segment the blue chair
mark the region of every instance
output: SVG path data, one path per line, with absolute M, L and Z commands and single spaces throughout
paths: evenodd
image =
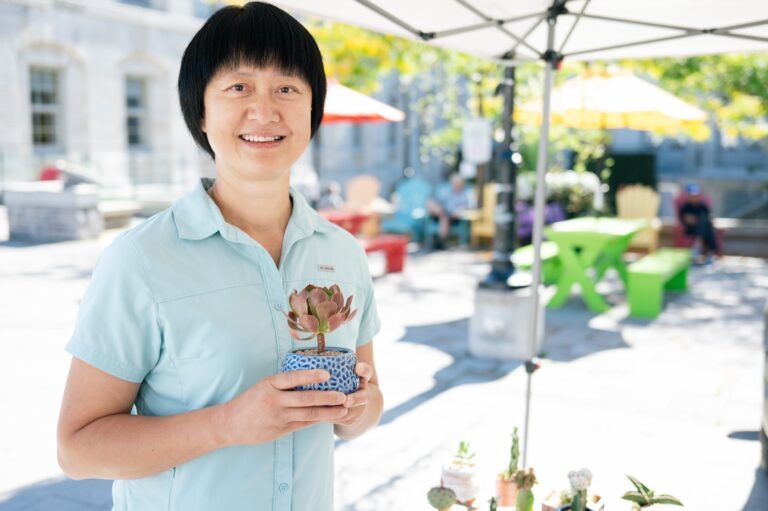
M 423 242 L 425 238 L 425 228 L 428 216 L 426 206 L 431 194 L 432 185 L 422 178 L 408 178 L 401 181 L 397 186 L 395 191 L 397 198 L 395 211 L 391 217 L 381 221 L 380 230 L 385 233 L 408 234 L 412 241 Z

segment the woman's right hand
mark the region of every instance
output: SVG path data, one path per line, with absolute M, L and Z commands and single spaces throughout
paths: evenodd
M 255 444 L 272 441 L 288 433 L 322 422 L 333 422 L 342 419 L 349 411 L 344 405 L 346 397 L 343 393 L 332 391 L 294 391 L 294 387 L 326 381 L 330 376 L 326 370 L 306 370 L 281 373 L 265 378 L 232 400 L 222 405 L 224 438 L 227 445 L 248 444 Z

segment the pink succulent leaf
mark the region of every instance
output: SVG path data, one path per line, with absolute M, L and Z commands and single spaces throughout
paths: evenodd
M 343 296 L 341 292 L 335 292 L 332 296 L 332 300 L 337 306 L 337 310 L 339 310 L 343 309 L 344 305 L 344 300 Z
M 298 324 L 308 332 L 317 333 L 319 329 L 320 323 L 317 318 L 311 315 L 307 314 L 299 317 Z
M 325 292 L 320 288 L 316 288 L 311 291 L 308 298 L 308 302 L 310 306 L 310 308 L 315 309 L 319 303 L 321 303 L 327 300 L 327 296 Z
M 302 332 L 307 331 L 296 322 L 292 321 L 289 320 L 288 323 L 289 328 L 293 330 L 302 331 Z
M 297 320 L 298 322 L 298 315 L 293 311 L 291 311 L 286 314 L 288 320 L 296 322 Z
M 297 294 L 292 294 L 289 299 L 290 306 L 293 312 L 294 312 L 298 315 L 303 315 L 308 313 L 308 308 L 306 299 Z
M 347 299 L 344 308 L 348 309 L 352 309 L 351 308 L 353 297 L 353 295 L 350 295 Z
M 336 304 L 332 301 L 326 301 L 317 305 L 316 310 L 317 314 L 317 318 L 323 323 L 327 322 L 328 318 L 334 314 L 338 313 L 338 308 Z
M 336 283 L 328 288 L 330 292 L 330 296 L 337 293 L 342 294 L 342 292 L 340 288 Z
M 352 310 L 348 317 L 347 316 L 346 322 L 350 322 L 355 316 L 358 310 L 356 309 L 354 310 Z
M 328 320 L 329 328 L 329 332 L 331 332 L 342 326 L 345 322 L 344 316 L 340 313 L 336 313 L 331 316 Z
M 302 341 L 305 341 L 310 340 L 314 338 L 314 334 L 306 337 L 300 337 L 299 333 L 298 332 L 294 330 L 290 330 L 291 335 L 294 339 Z

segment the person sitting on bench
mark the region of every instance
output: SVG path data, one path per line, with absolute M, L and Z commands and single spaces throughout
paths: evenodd
M 686 186 L 686 199 L 680 208 L 678 213 L 680 221 L 685 231 L 686 235 L 694 237 L 693 254 L 694 258 L 698 258 L 701 252 L 705 252 L 707 257 L 706 262 L 711 264 L 714 255 L 718 250 L 714 227 L 710 218 L 710 208 L 705 202 L 701 200 L 701 190 L 698 184 L 691 183 Z M 704 247 L 699 247 L 700 243 Z

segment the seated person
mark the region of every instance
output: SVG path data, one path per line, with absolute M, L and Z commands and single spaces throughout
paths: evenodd
M 317 204 L 317 210 L 321 211 L 324 210 L 334 210 L 339 209 L 343 206 L 344 202 L 341 192 L 341 185 L 336 181 L 330 181 L 324 186 Z
M 691 183 L 686 186 L 686 197 L 678 212 L 678 218 L 687 236 L 695 237 L 693 248 L 694 257 L 698 257 L 701 249 L 707 253 L 707 262 L 711 262 L 714 255 L 718 250 L 714 227 L 710 218 L 710 208 L 702 199 L 700 186 L 695 183 Z M 703 247 L 699 247 L 700 243 Z
M 472 207 L 470 198 L 465 188 L 464 180 L 457 174 L 453 174 L 450 179 L 450 188 L 444 193 L 437 197 L 437 201 L 433 200 L 429 200 L 427 204 L 427 209 L 431 216 L 438 220 L 438 238 L 435 242 L 435 248 L 440 249 L 445 248 L 445 242 L 449 234 L 451 226 L 458 224 L 463 219 L 459 216 L 462 211 Z

